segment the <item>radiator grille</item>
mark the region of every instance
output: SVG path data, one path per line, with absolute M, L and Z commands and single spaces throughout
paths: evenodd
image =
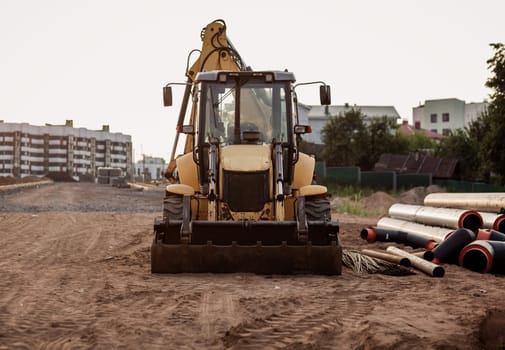
M 269 201 L 269 174 L 268 170 L 255 172 L 245 172 L 227 171 L 225 170 L 223 174 L 223 196 L 224 200 L 232 211 L 239 212 L 255 212 L 259 211 L 263 208 L 265 203 Z

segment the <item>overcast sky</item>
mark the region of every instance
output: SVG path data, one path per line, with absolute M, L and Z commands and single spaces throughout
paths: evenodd
M 187 55 L 191 49 L 201 47 L 200 30 L 215 19 L 225 19 L 230 39 L 248 65 L 256 69 L 288 69 L 294 72 L 298 82 L 323 80 L 332 86 L 332 104 L 393 105 L 404 119 L 412 120 L 412 108 L 428 99 L 457 98 L 470 102 L 481 102 L 492 92 L 483 85 L 490 75 L 486 62 L 494 53 L 488 43 L 505 41 L 505 0 L 460 1 L 434 0 L 307 1 L 291 0 L 218 1 L 118 0 L 0 0 L 0 120 L 7 122 L 25 122 L 36 125 L 61 124 L 72 118 L 75 126 L 99 130 L 104 123 L 110 125 L 110 131 L 132 135 L 135 158 L 139 159 L 142 153 L 169 158 L 179 106 L 168 108 L 162 106 L 162 86 L 169 82 L 183 82 Z M 306 104 L 318 104 L 317 88 L 299 90 L 299 101 Z

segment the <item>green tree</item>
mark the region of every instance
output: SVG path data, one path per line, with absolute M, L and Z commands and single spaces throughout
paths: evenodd
M 490 170 L 494 172 L 502 184 L 505 183 L 505 89 L 505 47 L 503 43 L 493 43 L 491 45 L 495 51 L 494 56 L 487 61 L 489 69 L 494 73 L 486 82 L 486 86 L 494 90 L 490 97 L 491 99 L 486 116 L 483 116 L 483 129 L 487 131 L 486 136 L 481 140 L 482 144 L 482 153 L 489 166 Z
M 458 129 L 451 133 L 448 138 L 441 140 L 440 144 L 436 147 L 435 155 L 440 157 L 455 158 L 459 159 L 461 178 L 465 180 L 474 180 L 481 177 L 480 171 L 479 146 L 466 129 Z
M 367 127 L 367 138 L 362 140 L 361 146 L 363 149 L 362 156 L 358 164 L 362 170 L 371 170 L 379 159 L 381 154 L 386 153 L 406 153 L 409 146 L 409 140 L 397 132 L 398 126 L 395 121 L 384 116 L 385 117 L 373 119 Z
M 382 153 L 406 153 L 408 150 L 408 140 L 400 135 L 395 131 L 398 127 L 395 122 L 386 117 L 375 119 L 369 123 L 365 123 L 363 115 L 359 109 L 352 109 L 344 113 L 330 118 L 322 131 L 322 140 L 324 144 L 323 154 L 323 158 L 329 166 L 358 166 L 364 170 L 368 170 L 372 169 Z
M 329 166 L 345 166 L 356 165 L 361 157 L 361 150 L 358 144 L 360 140 L 366 133 L 366 128 L 364 122 L 364 118 L 359 109 L 352 109 L 342 114 L 331 117 L 322 130 L 322 140 L 324 144 L 323 157 Z
M 491 131 L 490 128 L 491 126 L 489 122 L 490 118 L 486 110 L 475 120 L 470 123 L 468 128 L 465 129 L 471 142 L 467 146 L 467 148 L 474 149 L 476 153 L 476 156 L 472 167 L 479 169 L 474 172 L 476 175 L 475 179 L 482 180 L 486 182 L 490 182 L 490 177 L 491 169 L 489 161 L 483 146 L 483 141 L 487 138 Z M 466 153 L 466 149 L 462 149 L 460 154 L 463 155 Z
M 415 131 L 414 134 L 408 137 L 408 150 L 411 152 L 416 152 L 425 153 L 435 149 L 436 145 L 435 141 L 427 136 L 426 134 L 420 131 Z

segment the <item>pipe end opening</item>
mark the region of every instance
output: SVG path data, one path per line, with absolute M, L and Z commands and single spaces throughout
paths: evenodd
M 400 265 L 404 266 L 405 267 L 411 267 L 411 263 L 410 259 L 406 258 L 402 258 L 400 261 Z
M 463 227 L 472 231 L 475 233 L 478 233 L 478 230 L 482 227 L 483 223 L 482 217 L 477 213 L 472 213 L 472 212 L 465 215 L 464 216 L 462 220 L 462 227 Z
M 376 241 L 376 233 L 374 229 L 369 227 L 370 228 L 364 228 L 361 230 L 360 237 L 370 243 L 372 243 Z
M 440 277 L 440 278 L 444 276 L 445 272 L 444 268 L 442 266 L 438 266 L 433 269 L 433 277 Z
M 496 230 L 503 233 L 504 231 L 505 233 L 505 217 L 503 217 L 499 219 L 498 222 L 495 223 L 496 226 Z
M 433 261 L 433 260 L 435 256 L 433 252 L 428 250 L 429 251 L 424 252 L 423 257 L 425 260 L 429 261 Z
M 476 272 L 484 273 L 489 271 L 491 263 L 488 258 L 487 254 L 486 254 L 480 250 L 476 249 L 471 249 L 463 254 L 461 261 L 462 266 Z

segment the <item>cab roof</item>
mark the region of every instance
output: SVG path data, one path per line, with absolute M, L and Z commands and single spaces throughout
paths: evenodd
M 196 77 L 196 82 L 211 81 L 226 81 L 235 79 L 236 77 L 253 78 L 261 79 L 262 76 L 265 81 L 285 81 L 294 82 L 296 81 L 294 73 L 285 71 L 229 71 L 216 70 L 212 71 L 207 71 L 199 72 Z

